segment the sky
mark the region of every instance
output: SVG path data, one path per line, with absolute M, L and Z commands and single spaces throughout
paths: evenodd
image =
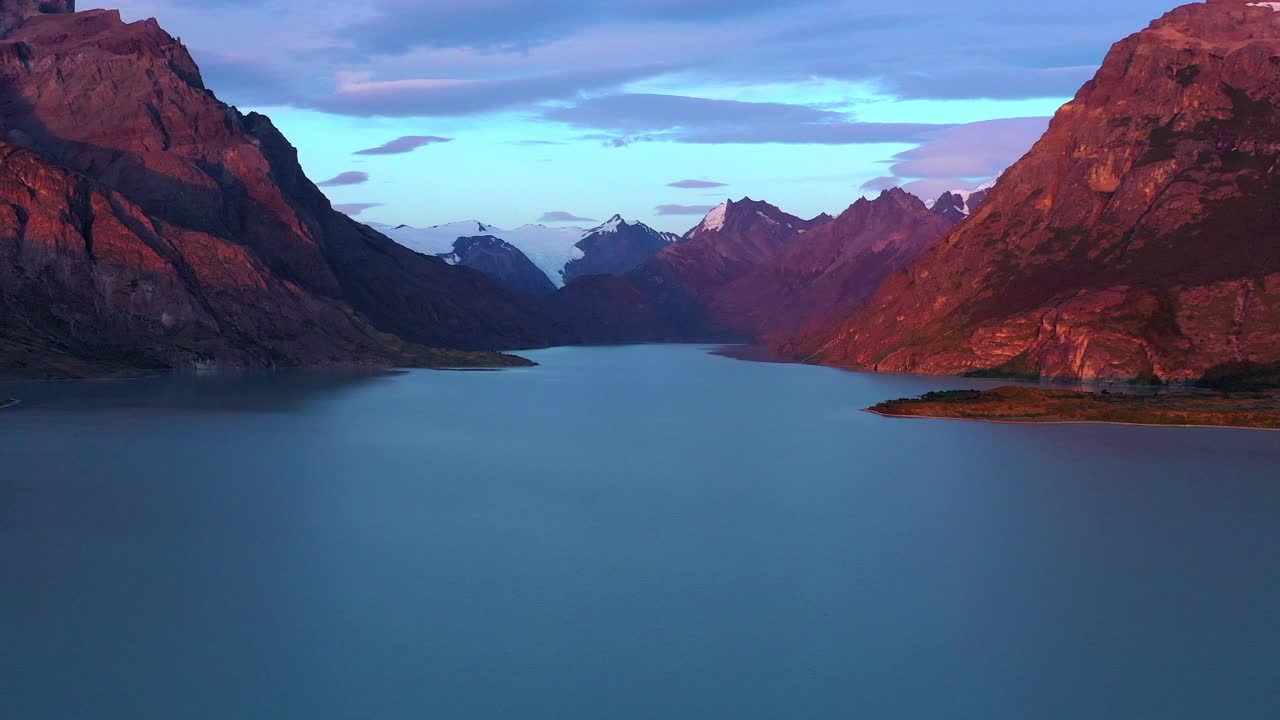
M 126 21 L 153 18 L 188 45 L 214 93 L 242 110 L 267 113 L 298 149 L 304 168 L 339 208 L 366 222 L 426 226 L 471 218 L 506 228 L 533 222 L 590 226 L 615 214 L 681 233 L 726 197 L 765 200 L 801 217 L 838 213 L 858 198 L 898 184 L 929 200 L 948 189 L 973 187 L 991 179 L 1032 147 L 1056 109 L 1093 75 L 1111 45 L 1175 6 L 1176 0 L 1076 0 L 1066 4 L 1018 0 L 379 0 L 118 0 Z

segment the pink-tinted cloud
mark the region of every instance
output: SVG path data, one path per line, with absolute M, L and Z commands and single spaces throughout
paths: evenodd
M 368 182 L 370 178 L 368 173 L 357 171 L 348 171 L 340 174 L 328 180 L 318 183 L 319 187 L 332 187 L 358 185 Z
M 349 203 L 345 204 L 339 204 L 333 205 L 333 208 L 339 212 L 351 216 L 359 215 L 369 209 L 382 206 L 382 203 Z
M 404 154 L 432 144 L 452 142 L 452 138 L 447 138 L 435 136 L 403 136 L 379 146 L 358 151 L 353 154 L 366 156 L 379 155 Z
M 687 215 L 700 216 L 705 215 L 718 206 L 714 205 L 695 205 L 666 204 L 655 207 L 655 213 L 660 216 L 683 216 Z
M 539 221 L 544 223 L 577 222 L 594 222 L 593 218 L 582 217 L 566 211 L 548 211 L 542 215 Z
M 670 183 L 669 182 L 668 187 L 687 189 L 702 189 L 727 187 L 727 184 L 713 181 L 688 179 Z

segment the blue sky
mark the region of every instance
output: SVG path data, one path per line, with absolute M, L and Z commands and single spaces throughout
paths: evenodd
M 299 149 L 305 169 L 336 202 L 366 221 L 421 226 L 474 218 L 505 227 L 563 216 L 603 220 L 616 212 L 676 232 L 695 225 L 702 211 L 728 197 L 764 199 L 802 217 L 838 212 L 862 195 L 899 183 L 924 196 L 982 183 L 1025 152 L 1047 125 L 1047 118 L 1094 73 L 1110 45 L 1175 6 L 1170 2 L 1145 0 L 1076 0 L 1071 3 L 1028 3 L 1021 0 L 790 0 L 381 0 L 357 3 L 337 0 L 120 0 L 126 21 L 154 17 L 189 46 L 212 89 L 228 103 L 268 114 Z

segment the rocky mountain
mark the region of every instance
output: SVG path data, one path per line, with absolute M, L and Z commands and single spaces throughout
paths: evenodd
M 126 25 L 116 11 L 56 12 L 58 4 L 0 0 L 0 19 L 9 29 L 0 39 L 0 156 L 0 366 L 31 376 L 87 374 L 125 368 L 156 368 L 204 365 L 397 364 L 456 363 L 461 356 L 426 351 L 416 345 L 473 349 L 538 346 L 551 340 L 549 323 L 518 294 L 498 287 L 480 273 L 412 252 L 333 210 L 325 196 L 304 176 L 293 149 L 265 116 L 245 115 L 215 99 L 186 49 L 151 20 Z
M 1179 7 L 1113 47 L 1096 76 L 1061 110 L 1034 149 L 1006 173 L 976 213 L 909 268 L 887 280 L 863 310 L 791 346 L 798 356 L 813 361 L 881 370 L 945 374 L 975 372 L 1079 378 L 1195 379 L 1223 365 L 1274 365 L 1280 358 L 1280 14 L 1273 3 L 1212 0 Z
M 578 288 L 576 294 L 588 294 L 598 306 L 614 300 L 617 306 L 573 315 L 585 324 L 574 325 L 571 331 L 579 337 L 609 336 L 615 328 L 638 328 L 651 334 L 620 339 L 636 341 L 693 341 L 747 338 L 740 329 L 725 324 L 709 310 L 716 291 L 767 263 L 790 242 L 822 220 L 807 221 L 784 212 L 771 205 L 748 199 L 719 205 L 677 243 L 667 247 L 652 258 L 622 276 L 627 283 L 594 283 L 589 294 Z M 592 326 L 589 320 L 598 314 L 611 320 L 608 328 Z M 575 290 L 576 283 L 570 283 L 565 292 Z
M 750 272 L 765 263 L 800 234 L 823 222 L 824 218 L 808 221 L 786 213 L 767 203 L 745 198 L 737 202 L 729 201 L 712 210 L 699 225 L 688 232 L 679 244 L 661 253 L 658 259 L 680 278 L 683 286 L 696 297 L 706 300 L 716 290 Z
M 991 183 L 972 190 L 954 190 L 945 193 L 927 206 L 934 212 L 944 217 L 953 223 L 958 223 L 973 214 L 986 198 L 995 183 Z
M 459 238 L 486 235 L 504 240 L 519 250 L 544 273 L 556 288 L 564 285 L 563 270 L 569 262 L 582 257 L 583 252 L 575 246 L 588 231 L 574 227 L 554 227 L 532 224 L 509 230 L 473 220 L 457 222 L 425 228 L 419 228 L 403 225 L 385 230 L 387 235 L 400 244 L 418 252 L 430 255 L 442 255 L 452 252 L 454 244 Z
M 481 272 L 499 284 L 513 289 L 538 295 L 548 295 L 556 291 L 556 287 L 544 273 L 525 256 L 519 249 L 507 242 L 491 235 L 482 235 L 471 237 L 461 237 L 454 242 L 452 252 L 439 256 L 452 265 L 461 265 Z
M 567 283 L 581 277 L 592 275 L 618 275 L 628 272 L 654 256 L 662 250 L 678 241 L 679 237 L 671 233 L 659 232 L 642 223 L 628 223 L 620 215 L 615 215 L 605 223 L 585 232 L 575 246 L 582 255 L 571 260 L 563 266 L 563 279 Z
M 662 341 L 688 339 L 671 326 L 671 320 L 660 318 L 647 297 L 626 276 L 612 275 L 588 275 L 573 281 L 548 298 L 547 304 L 564 344 L 606 344 Z
M 815 322 L 837 320 L 865 303 L 885 278 L 916 260 L 950 229 L 955 222 L 946 215 L 931 211 L 919 198 L 895 187 L 872 200 L 860 199 L 839 216 L 797 236 L 760 267 L 716 291 L 709 302 L 711 315 L 721 324 L 753 337 L 770 337 L 795 333 Z

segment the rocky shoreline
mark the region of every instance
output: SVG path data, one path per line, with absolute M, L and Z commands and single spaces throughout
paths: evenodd
M 867 410 L 886 417 L 967 420 L 1021 424 L 1117 424 L 1166 427 L 1236 428 L 1280 430 L 1280 390 L 1264 390 L 1248 392 L 1183 391 L 1155 394 L 1126 394 L 1106 392 L 1082 392 L 1023 387 L 1002 387 L 987 391 L 967 390 L 928 393 L 921 397 L 888 401 Z

